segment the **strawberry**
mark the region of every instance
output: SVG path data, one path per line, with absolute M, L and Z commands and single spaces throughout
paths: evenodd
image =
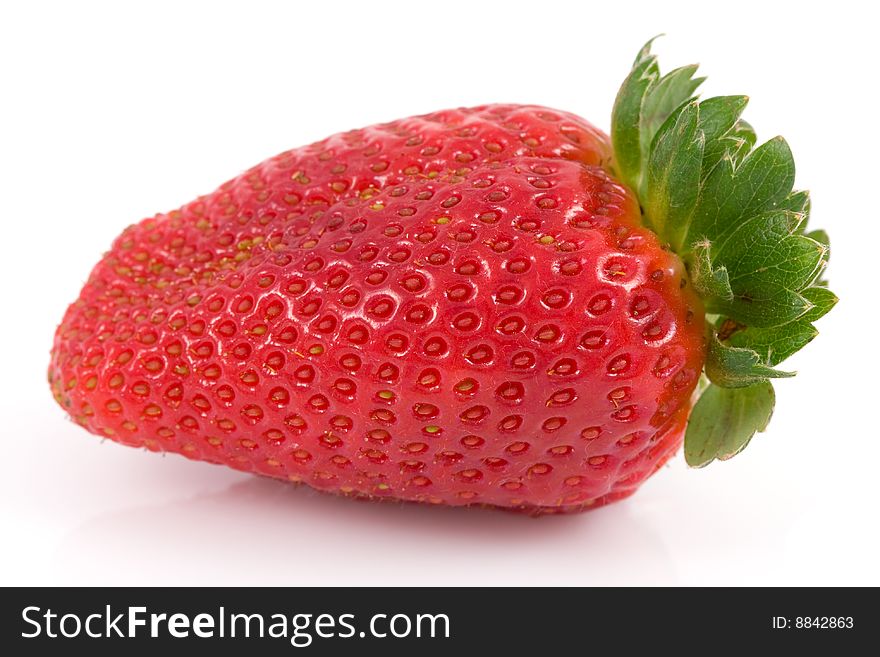
M 805 233 L 808 194 L 793 191 L 793 159 L 781 137 L 756 148 L 751 127 L 740 119 L 745 97 L 694 99 L 696 67 L 683 67 L 661 77 L 649 43 L 640 53 L 616 100 L 611 139 L 573 114 L 536 106 L 494 105 L 445 111 L 348 132 L 273 157 L 186 206 L 126 228 L 97 266 L 56 332 L 49 377 L 56 399 L 86 430 L 124 444 L 164 451 L 354 496 L 510 508 L 538 514 L 593 508 L 629 495 L 685 442 L 686 460 L 696 466 L 734 455 L 766 424 L 773 409 L 771 378 L 790 375 L 774 367 L 816 335 L 812 325 L 836 300 L 819 279 L 829 254 L 824 232 Z

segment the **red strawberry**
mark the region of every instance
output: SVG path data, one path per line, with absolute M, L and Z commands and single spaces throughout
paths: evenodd
M 680 445 L 704 361 L 710 381 L 691 418 L 686 453 L 697 466 L 735 453 L 765 424 L 772 409 L 771 367 L 814 336 L 810 323 L 833 305 L 834 296 L 816 282 L 828 252 L 821 234 L 802 235 L 807 195 L 792 191 L 783 141 L 753 149 L 753 134 L 738 117 L 744 105 L 738 97 L 692 101 L 694 68 L 661 77 L 646 47 L 617 99 L 613 150 L 604 134 L 572 114 L 532 106 L 494 105 L 416 117 L 342 134 L 274 157 L 183 208 L 128 227 L 97 266 L 57 331 L 49 376 L 57 401 L 87 430 L 125 444 L 166 451 L 347 494 L 457 505 L 482 504 L 541 512 L 581 510 L 632 494 Z M 762 274 L 769 261 L 797 264 L 774 278 Z

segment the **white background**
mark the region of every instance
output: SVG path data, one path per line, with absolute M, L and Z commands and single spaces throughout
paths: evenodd
M 874 20 L 865 13 L 869 4 L 796 3 L 652 3 L 504 2 L 316 2 L 183 3 L 4 3 L 0 15 L 0 237 L 2 279 L 0 338 L 0 584 L 408 584 L 768 584 L 880 584 L 877 480 L 880 456 L 876 393 L 878 318 L 878 102 Z M 680 456 L 630 500 L 585 515 L 537 520 L 494 511 L 437 509 L 342 500 L 173 456 L 163 457 L 101 442 L 70 423 L 52 401 L 45 379 L 53 330 L 94 263 L 121 228 L 143 217 L 179 206 L 266 157 L 338 131 L 444 107 L 502 101 L 538 103 L 574 111 L 606 129 L 615 92 L 642 42 L 659 31 L 669 34 L 655 46 L 666 69 L 699 60 L 710 77 L 703 93 L 748 93 L 753 100 L 745 116 L 765 138 L 784 133 L 798 158 L 798 185 L 813 191 L 813 224 L 832 233 L 831 282 L 843 301 L 819 326 L 822 336 L 792 363 L 802 374 L 778 385 L 778 410 L 770 429 L 733 461 L 689 472 Z

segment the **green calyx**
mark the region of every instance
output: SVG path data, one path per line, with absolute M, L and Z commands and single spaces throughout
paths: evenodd
M 794 376 L 775 367 L 808 343 L 818 334 L 812 324 L 830 310 L 838 300 L 820 278 L 830 256 L 828 239 L 824 231 L 805 231 L 811 203 L 807 191 L 794 191 L 795 166 L 788 144 L 779 136 L 757 147 L 755 131 L 740 117 L 747 104 L 746 96 L 726 96 L 699 100 L 694 94 L 704 78 L 695 77 L 697 65 L 680 67 L 662 76 L 649 41 L 638 55 L 617 96 L 611 121 L 615 172 L 639 197 L 644 223 L 683 259 L 694 287 L 703 300 L 707 314 L 707 357 L 704 374 L 709 383 L 703 386 L 690 418 L 684 440 L 687 463 L 696 467 L 740 453 L 755 433 L 766 429 L 776 399 L 769 379 Z

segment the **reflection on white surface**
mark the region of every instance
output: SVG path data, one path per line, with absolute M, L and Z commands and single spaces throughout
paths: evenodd
M 673 565 L 650 528 L 636 522 L 627 508 L 580 517 L 532 519 L 495 511 L 427 508 L 404 504 L 355 502 L 259 478 L 247 478 L 212 492 L 197 493 L 164 503 L 109 511 L 83 521 L 62 538 L 55 552 L 55 573 L 71 573 L 70 580 L 112 583 L 116 568 L 146 583 L 166 582 L 299 585 L 348 584 L 447 585 L 491 582 L 524 584 L 609 583 L 615 580 L 614 562 L 638 561 L 651 583 L 670 579 Z M 98 559 L 81 558 L 97 548 L 105 555 Z M 616 546 L 613 561 L 604 556 L 612 545 Z
M 93 440 L 77 428 L 58 422 L 70 451 L 90 455 L 73 470 L 73 462 L 57 474 L 72 483 L 65 510 L 53 508 L 51 501 L 35 499 L 44 522 L 62 522 L 65 528 L 40 547 L 47 550 L 37 578 L 60 583 L 153 584 L 195 583 L 316 585 L 329 584 L 607 584 L 619 580 L 619 564 L 638 564 L 637 577 L 647 583 L 667 581 L 674 577 L 673 566 L 661 542 L 648 525 L 636 520 L 628 503 L 578 516 L 533 518 L 494 510 L 441 508 L 391 502 L 373 503 L 341 498 L 176 457 L 163 457 Z M 18 572 L 27 581 L 35 574 Z

